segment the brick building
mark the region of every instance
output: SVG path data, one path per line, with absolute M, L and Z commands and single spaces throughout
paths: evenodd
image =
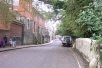
M 17 2 L 17 5 L 10 3 L 11 5 L 10 11 L 11 9 L 14 13 L 13 14 L 15 15 L 15 19 L 10 26 L 10 27 L 9 29 L 5 29 L 4 27 L 5 26 L 0 24 L 0 40 L 2 40 L 2 37 L 5 35 L 9 36 L 7 37 L 9 38 L 13 36 L 16 36 L 17 40 L 17 45 L 26 44 L 30 44 L 43 43 L 45 42 L 44 39 L 46 33 L 45 22 L 45 21 L 42 15 L 39 13 L 36 15 L 33 14 L 37 14 L 35 13 L 39 11 L 34 12 L 32 9 L 33 8 L 32 6 L 32 2 L 28 1 L 21 0 L 17 0 L 18 4 Z
M 23 26 L 24 28 L 23 23 L 21 23 L 17 21 L 13 21 L 12 25 L 11 23 L 10 33 L 10 37 L 16 36 L 16 44 L 19 45 L 23 44 Z
M 34 20 L 33 22 L 32 11 L 32 2 L 28 1 L 30 2 L 22 0 L 21 0 L 19 0 L 19 5 L 17 6 L 12 7 L 15 9 L 13 10 L 15 10 L 21 15 L 19 17 L 21 21 L 22 21 L 24 25 L 23 34 L 23 44 L 35 44 L 36 42 L 36 38 L 33 32 L 33 24 Z
M 16 10 L 21 16 L 20 17 L 21 20 L 24 24 L 24 31 L 23 36 L 24 34 L 24 39 L 23 43 L 26 44 L 33 44 L 40 43 L 44 43 L 44 30 L 46 29 L 45 26 L 45 21 L 42 15 L 37 12 L 39 11 L 36 11 L 36 12 L 32 10 L 33 6 L 32 8 L 32 2 L 27 2 L 23 0 L 19 0 L 19 4 L 20 5 L 16 6 L 13 7 L 15 11 Z
M 13 23 L 9 25 L 8 24 L 9 28 L 5 28 L 5 24 L 4 26 L 1 22 L 0 25 L 0 41 L 4 41 L 3 40 L 4 35 L 7 35 L 8 39 L 9 42 L 9 40 L 12 36 L 16 36 L 17 38 L 17 45 L 21 45 L 23 43 L 22 38 L 22 33 L 23 23 L 19 22 L 21 21 L 16 21 L 16 20 L 12 22 Z
M 17 40 L 17 45 L 21 45 L 23 42 L 22 36 L 23 32 L 22 34 L 23 30 L 22 27 L 23 29 L 23 23 L 19 20 L 18 19 L 19 14 L 14 10 L 13 11 L 12 5 L 12 3 L 10 9 L 9 7 L 10 10 L 8 11 L 12 12 L 12 13 L 14 17 L 13 21 L 6 26 L 4 23 L 3 25 L 1 19 L 0 22 L 0 41 L 4 41 L 3 40 L 4 35 L 7 35 L 8 39 L 8 42 L 12 36 L 16 36 Z M 7 0 L 6 0 L 8 4 L 9 3 L 10 4 Z M 12 8 L 12 9 L 11 10 L 11 8 Z
M 35 32 L 34 32 L 37 38 L 39 44 L 40 43 L 45 43 L 45 37 L 46 39 L 45 35 L 46 37 L 49 33 L 48 32 L 46 28 L 45 27 L 45 20 L 43 16 L 34 8 L 33 9 L 35 13 L 34 14 L 34 19 L 33 17 L 35 26 Z M 47 34 L 47 35 L 46 35 L 46 34 Z

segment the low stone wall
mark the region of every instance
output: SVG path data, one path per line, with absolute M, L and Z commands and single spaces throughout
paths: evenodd
M 90 65 L 93 66 L 91 65 L 96 65 L 94 67 L 98 66 L 97 65 L 97 55 L 94 48 L 96 47 L 93 47 L 92 43 L 96 41 L 94 40 L 92 40 L 88 38 L 78 38 L 79 39 L 76 39 L 74 48 L 75 47 L 78 51 L 82 53 L 87 60 L 89 63 L 90 61 L 90 63 L 89 68 L 91 68 L 93 67 L 90 67 Z

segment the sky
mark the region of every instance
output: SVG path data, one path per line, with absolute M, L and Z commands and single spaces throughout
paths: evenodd
M 47 11 L 45 12 L 53 11 L 52 8 L 52 6 L 48 4 L 44 4 L 44 2 L 36 0 L 34 0 L 33 5 L 33 6 L 39 10 L 40 11 Z M 51 8 L 48 8 L 49 7 Z
M 15 6 L 19 6 L 19 0 L 13 0 L 13 5 Z M 9 3 L 11 3 L 10 0 Z
M 35 0 L 33 1 L 37 1 L 39 0 Z

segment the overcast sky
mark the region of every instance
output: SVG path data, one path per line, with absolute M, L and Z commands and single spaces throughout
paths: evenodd
M 19 0 L 13 0 L 14 3 L 12 4 L 15 6 L 19 6 Z
M 47 11 L 45 12 L 54 11 L 51 9 L 53 9 L 51 5 L 47 4 L 44 4 L 44 2 L 36 0 L 34 0 L 33 5 L 36 9 L 37 7 L 37 10 L 42 11 Z

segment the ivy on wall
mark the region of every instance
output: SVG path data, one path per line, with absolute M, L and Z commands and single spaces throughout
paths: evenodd
M 3 23 L 7 28 L 9 24 L 13 21 L 14 17 L 13 13 L 9 10 L 10 6 L 6 1 L 1 1 L 0 4 L 0 23 Z
M 33 8 L 31 9 L 33 10 L 32 15 L 34 17 L 39 16 L 44 19 L 46 19 L 44 17 L 37 9 Z

